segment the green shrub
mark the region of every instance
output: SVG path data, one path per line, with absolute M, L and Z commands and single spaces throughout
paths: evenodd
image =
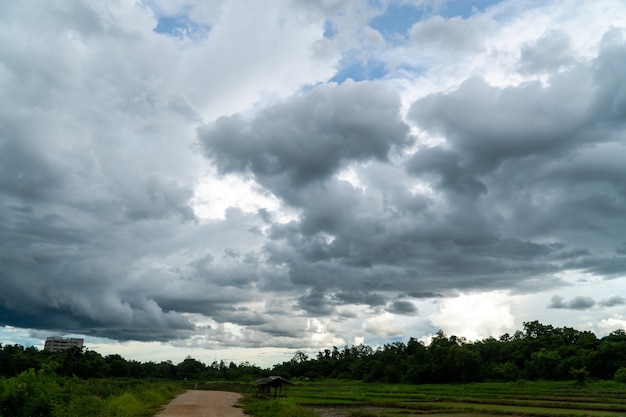
M 619 382 L 626 383 L 626 367 L 621 367 L 615 372 L 614 379 L 615 381 Z
M 105 408 L 107 410 L 108 416 L 115 417 L 136 417 L 145 415 L 146 409 L 144 403 L 133 394 L 129 392 L 126 392 L 122 394 L 111 398 L 106 401 Z
M 58 417 L 70 416 L 75 417 L 104 417 L 104 408 L 105 402 L 100 398 L 94 395 L 86 395 L 82 396 L 76 396 L 71 398 L 66 408 L 65 412 L 59 413 Z
M 583 367 L 578 369 L 574 368 L 571 368 L 569 372 L 572 377 L 574 377 L 578 383 L 583 383 L 587 382 L 588 379 L 590 374 L 589 373 L 586 369 L 587 368 Z

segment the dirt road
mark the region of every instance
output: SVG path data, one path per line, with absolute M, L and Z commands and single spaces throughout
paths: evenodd
M 172 400 L 161 413 L 158 414 L 154 417 L 244 417 L 245 415 L 241 409 L 234 406 L 241 397 L 239 393 L 219 391 L 210 391 L 190 390 Z

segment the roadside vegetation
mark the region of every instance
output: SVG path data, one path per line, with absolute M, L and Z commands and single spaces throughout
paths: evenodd
M 108 417 L 112 416 L 127 417 L 136 417 L 151 416 L 157 413 L 163 404 L 167 403 L 176 395 L 184 391 L 181 385 L 170 382 L 119 378 L 113 379 L 95 379 L 83 380 L 76 377 L 60 377 L 48 366 L 38 371 L 27 370 L 14 377 L 0 380 L 0 417 Z
M 119 355 L 103 355 L 87 349 L 73 349 L 55 353 L 14 345 L 0 346 L 0 417 L 123 416 L 150 416 L 184 389 L 216 389 L 241 392 L 246 396 L 242 405 L 249 414 L 260 417 L 312 416 L 314 407 L 347 407 L 352 416 L 375 416 L 415 415 L 423 413 L 504 414 L 544 416 L 561 415 L 626 415 L 626 332 L 621 329 L 599 339 L 591 332 L 565 328 L 557 328 L 534 321 L 525 323 L 523 329 L 514 333 L 472 342 L 440 331 L 428 345 L 416 339 L 388 344 L 374 349 L 365 345 L 328 348 L 310 358 L 303 352 L 296 352 L 292 359 L 265 370 L 246 361 L 239 364 L 216 361 L 208 365 L 190 357 L 177 364 L 167 361 L 158 363 L 127 360 Z M 289 391 L 289 397 L 267 401 L 254 398 L 255 381 L 270 375 L 280 375 L 297 383 Z

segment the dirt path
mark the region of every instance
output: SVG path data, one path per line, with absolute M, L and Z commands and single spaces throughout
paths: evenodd
M 244 417 L 245 415 L 241 409 L 234 406 L 241 397 L 239 393 L 219 391 L 211 391 L 189 390 L 174 399 L 166 406 L 164 410 L 154 417 Z

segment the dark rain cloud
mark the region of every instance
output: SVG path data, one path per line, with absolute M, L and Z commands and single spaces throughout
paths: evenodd
M 439 186 L 445 189 L 450 189 L 458 193 L 465 194 L 475 197 L 486 192 L 486 186 L 476 178 L 472 177 L 460 163 L 460 155 L 453 151 L 447 150 L 441 147 L 434 147 L 420 150 L 407 164 L 407 170 L 412 173 L 418 176 L 432 174 Z
M 593 308 L 596 304 L 593 298 L 584 296 L 577 296 L 572 299 L 566 302 L 563 297 L 555 295 L 552 298 L 547 308 L 556 309 L 564 309 L 581 310 L 585 310 Z
M 403 315 L 416 315 L 419 311 L 415 305 L 409 301 L 403 300 L 395 300 L 387 306 L 386 309 L 388 312 Z
M 605 307 L 611 307 L 625 305 L 626 301 L 623 297 L 616 295 L 611 296 L 611 297 L 601 300 L 598 304 Z
M 619 157 L 625 146 L 623 138 L 615 134 L 624 130 L 620 121 L 621 95 L 615 91 L 615 83 L 623 80 L 622 61 L 617 61 L 616 56 L 625 57 L 624 45 L 620 44 L 605 48 L 590 68 L 584 65 L 552 76 L 546 87 L 533 82 L 514 87 L 499 88 L 491 86 L 480 79 L 468 80 L 452 93 L 429 96 L 414 103 L 408 116 L 423 128 L 446 137 L 447 145 L 420 149 L 407 164 L 407 169 L 419 178 L 433 177 L 442 185 L 440 189 L 453 206 L 465 205 L 466 196 L 477 199 L 473 206 L 482 208 L 481 215 L 497 235 L 515 237 L 530 245 L 539 240 L 554 242 L 551 250 L 542 254 L 545 260 L 551 254 L 570 257 L 602 275 L 592 264 L 598 263 L 598 267 L 621 261 L 620 257 L 608 252 L 624 229 L 618 214 L 626 204 L 623 182 L 618 179 L 626 173 Z M 555 245 L 564 245 L 560 251 Z
M 221 118 L 200 130 L 199 136 L 207 157 L 223 172 L 252 173 L 259 182 L 281 197 L 285 197 L 295 188 L 325 180 L 350 163 L 372 159 L 386 161 L 392 147 L 406 145 L 408 128 L 400 119 L 399 97 L 381 84 L 371 83 L 346 83 L 341 86 L 330 84 L 320 86 L 302 96 L 298 96 L 284 102 L 263 110 L 252 120 L 247 120 L 238 115 Z
M 447 139 L 449 147 L 459 155 L 459 165 L 463 175 L 472 176 L 489 174 L 500 168 L 506 169 L 505 163 L 540 162 L 566 154 L 585 142 L 592 142 L 598 139 L 581 133 L 586 127 L 590 127 L 587 119 L 591 116 L 588 100 L 592 99 L 588 82 L 589 74 L 577 71 L 555 75 L 548 88 L 535 81 L 526 83 L 519 86 L 502 88 L 491 86 L 483 79 L 478 77 L 470 79 L 461 84 L 457 90 L 447 94 L 436 94 L 420 99 L 413 104 L 409 112 L 410 119 L 426 130 L 442 135 Z M 533 157 L 538 157 L 540 161 L 532 161 Z

